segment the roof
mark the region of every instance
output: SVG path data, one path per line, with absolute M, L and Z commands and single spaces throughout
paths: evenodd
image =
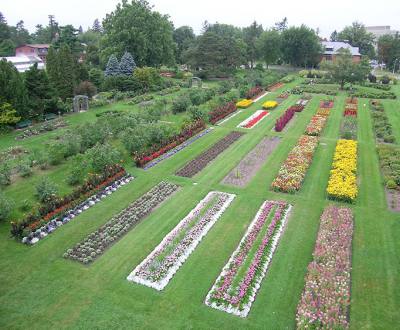
M 26 55 L 22 56 L 4 57 L 0 57 L 0 60 L 4 59 L 11 63 L 16 67 L 19 72 L 24 72 L 26 71 L 32 66 L 36 63 L 38 63 L 38 69 L 44 69 L 44 62 L 38 57 L 30 55 Z
M 21 45 L 15 48 L 25 47 L 38 48 L 49 48 L 50 46 L 50 44 L 24 44 L 22 45 Z
M 352 56 L 361 56 L 360 52 L 359 51 L 359 47 L 354 47 L 349 44 L 345 42 L 341 42 L 323 41 L 322 44 L 323 45 L 325 49 L 324 51 L 324 55 L 333 55 L 338 53 L 340 49 L 348 49 L 350 52 Z M 332 49 L 333 50 L 328 50 L 328 49 Z

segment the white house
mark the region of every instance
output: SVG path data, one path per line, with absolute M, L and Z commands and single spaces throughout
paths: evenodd
M 38 63 L 38 69 L 44 69 L 45 65 L 43 61 L 38 57 L 33 55 L 21 55 L 23 56 L 2 57 L 0 57 L 0 60 L 4 59 L 13 64 L 19 72 L 24 72 L 26 71 L 32 66 L 36 63 Z

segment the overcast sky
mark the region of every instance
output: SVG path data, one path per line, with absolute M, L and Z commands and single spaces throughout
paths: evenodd
M 382 0 L 378 1 L 362 0 L 336 0 L 332 1 L 300 0 L 273 1 L 263 0 L 149 0 L 156 10 L 164 14 L 168 14 L 176 27 L 183 25 L 191 25 L 197 34 L 200 30 L 202 23 L 206 20 L 212 23 L 217 22 L 231 24 L 238 26 L 248 26 L 254 19 L 265 27 L 269 27 L 284 17 L 288 17 L 289 25 L 299 25 L 303 23 L 315 29 L 319 28 L 320 35 L 324 37 L 329 36 L 334 29 L 339 30 L 357 20 L 367 25 L 391 25 L 392 29 L 400 30 L 400 0 Z M 77 27 L 81 26 L 85 29 L 90 26 L 95 18 L 103 19 L 107 13 L 113 11 L 119 0 L 41 0 L 37 1 L 27 0 L 1 0 L 0 9 L 7 19 L 9 24 L 14 25 L 22 19 L 29 30 L 33 31 L 36 24 L 46 25 L 48 20 L 48 14 L 53 14 L 60 25 L 71 24 Z

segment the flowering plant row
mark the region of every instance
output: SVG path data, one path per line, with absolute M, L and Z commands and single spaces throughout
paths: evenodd
M 249 129 L 253 128 L 263 119 L 270 114 L 268 113 L 270 112 L 262 110 L 258 110 L 248 118 L 239 124 L 237 127 Z
M 344 114 L 344 116 L 350 116 L 357 117 L 358 103 L 357 99 L 355 98 L 351 99 L 347 99 L 346 102 Z
M 253 99 L 257 98 L 260 94 L 264 93 L 264 89 L 263 88 L 259 86 L 254 86 L 256 87 L 252 87 L 248 92 L 247 90 L 246 97 L 248 99 Z
M 221 192 L 210 192 L 159 244 L 130 274 L 127 278 L 130 281 L 150 287 L 160 291 L 164 289 L 174 275 L 183 264 L 198 245 L 202 239 L 208 232 L 235 198 L 235 195 Z
M 330 114 L 330 109 L 324 108 L 320 108 L 322 109 L 318 109 L 316 114 L 320 116 L 324 116 L 328 117 Z
M 244 99 L 236 103 L 236 107 L 239 108 L 247 108 L 253 104 L 253 100 L 249 99 Z
M 352 202 L 356 199 L 358 191 L 357 186 L 357 179 L 356 175 L 357 169 L 357 142 L 352 140 L 338 140 L 335 152 L 331 171 L 327 189 L 328 197 L 337 200 L 348 202 Z
M 278 106 L 278 102 L 277 101 L 273 101 L 269 100 L 271 101 L 267 101 L 262 104 L 264 105 L 262 105 L 264 109 L 273 109 L 277 107 Z
M 64 258 L 69 258 L 86 264 L 93 261 L 104 253 L 107 247 L 114 243 L 140 222 L 171 195 L 178 190 L 179 186 L 166 182 L 162 182 L 140 197 L 121 212 L 95 231 L 87 236 L 85 239 L 64 253 Z
M 216 123 L 237 110 L 237 108 L 234 102 L 229 102 L 225 104 L 219 107 L 218 107 L 209 113 L 209 120 L 211 124 L 215 124 Z
M 302 112 L 304 110 L 305 106 L 301 104 L 298 104 L 291 106 L 287 109 L 291 109 L 295 111 L 296 112 Z
M 211 147 L 192 160 L 188 162 L 185 166 L 176 172 L 176 175 L 186 177 L 192 177 L 199 172 L 204 168 L 221 153 L 227 149 L 232 144 L 240 138 L 244 133 L 233 131 L 223 138 L 217 142 Z
M 268 86 L 267 90 L 271 92 L 273 92 L 280 88 L 284 86 L 284 83 L 280 82 L 278 82 L 273 84 L 269 86 Z
M 212 127 L 204 130 L 198 134 L 187 140 L 173 149 L 163 154 L 159 157 L 148 163 L 142 169 L 146 170 L 155 166 L 162 161 L 171 157 L 180 151 L 184 149 L 196 141 L 212 131 L 213 129 Z
M 326 115 L 320 116 L 322 115 L 314 115 L 311 119 L 311 120 L 307 127 L 306 128 L 305 132 L 307 135 L 314 136 L 319 136 L 321 133 L 325 125 L 327 120 L 327 116 Z
M 276 120 L 275 126 L 275 130 L 276 132 L 280 132 L 284 129 L 288 122 L 292 119 L 295 114 L 296 111 L 292 108 L 288 108 L 282 116 Z
M 309 100 L 310 99 L 303 98 L 299 99 L 296 103 L 296 105 L 300 105 L 305 106 L 308 104 Z
M 289 93 L 285 92 L 281 93 L 278 97 L 280 99 L 287 99 L 289 97 Z
M 18 222 L 11 222 L 11 234 L 15 237 L 28 237 L 28 241 L 37 236 L 33 232 L 39 228 L 45 226 L 49 221 L 58 217 L 63 218 L 63 216 L 73 212 L 76 208 L 79 209 L 81 204 L 94 196 L 91 195 L 98 195 L 100 196 L 104 194 L 104 190 L 118 181 L 130 176 L 126 172 L 124 168 L 117 164 L 116 165 L 105 168 L 103 174 L 90 175 L 88 179 L 79 187 L 75 188 L 73 192 L 63 197 L 55 198 L 40 206 L 39 208 L 22 220 Z
M 162 146 L 155 146 L 143 153 L 134 153 L 134 161 L 138 167 L 144 167 L 144 165 L 176 147 L 201 131 L 206 127 L 205 123 L 201 120 L 198 120 L 191 123 L 184 127 L 180 133 L 164 143 Z
M 286 160 L 282 165 L 277 176 L 272 183 L 272 189 L 277 191 L 286 192 L 295 192 L 299 190 L 304 179 L 307 171 L 312 162 L 313 156 L 318 143 L 318 137 L 302 135 L 297 144 L 289 154 Z
M 320 102 L 320 108 L 333 108 L 334 102 L 335 101 L 329 100 L 324 100 Z
M 349 109 L 345 109 L 344 114 L 344 116 L 348 116 L 357 117 L 357 110 Z
M 350 208 L 339 208 L 334 206 L 330 206 L 326 208 L 321 217 L 320 226 L 313 255 L 313 261 L 309 264 L 307 274 L 305 278 L 305 287 L 298 305 L 296 317 L 297 329 L 347 329 L 349 326 L 350 286 L 351 282 L 351 252 L 353 229 L 353 217 Z
M 246 317 L 250 311 L 251 306 L 262 281 L 265 276 L 283 231 L 291 206 L 284 202 L 266 201 L 262 205 L 239 244 L 236 250 L 235 250 L 211 289 L 207 295 L 205 301 L 206 305 L 242 317 Z

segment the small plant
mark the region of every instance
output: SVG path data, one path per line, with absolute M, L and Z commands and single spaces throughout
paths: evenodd
M 0 186 L 4 186 L 12 184 L 11 183 L 11 167 L 9 163 L 7 162 L 6 162 L 0 165 Z
M 36 196 L 40 202 L 45 203 L 49 202 L 54 199 L 55 199 L 57 194 L 58 190 L 57 186 L 46 177 L 43 177 L 36 186 Z
M 21 176 L 25 178 L 31 176 L 33 172 L 33 170 L 30 164 L 26 161 L 22 161 L 18 166 L 17 168 L 18 172 Z
M 31 203 L 28 199 L 24 199 L 21 204 L 19 208 L 21 210 L 19 211 L 25 212 L 29 211 L 32 207 Z
M 1 192 L 0 193 L 0 221 L 7 220 L 11 212 L 13 207 L 13 203 Z

